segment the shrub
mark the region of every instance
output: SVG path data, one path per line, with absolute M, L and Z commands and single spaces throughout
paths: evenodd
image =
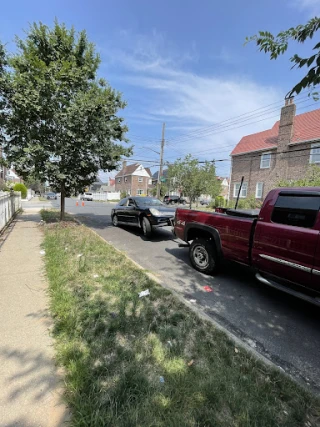
M 121 191 L 120 195 L 120 199 L 123 199 L 127 197 L 127 195 L 126 191 Z
M 21 196 L 24 200 L 27 196 L 27 188 L 24 184 L 20 183 L 16 183 L 13 188 L 14 191 L 19 191 L 21 192 Z
M 214 207 L 225 207 L 225 200 L 223 196 L 217 196 L 214 201 Z

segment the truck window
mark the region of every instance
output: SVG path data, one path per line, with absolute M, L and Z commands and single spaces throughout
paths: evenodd
M 283 195 L 279 195 L 274 208 L 271 220 L 274 222 L 294 226 L 308 228 L 312 228 L 316 220 L 320 206 L 320 196 L 305 196 Z

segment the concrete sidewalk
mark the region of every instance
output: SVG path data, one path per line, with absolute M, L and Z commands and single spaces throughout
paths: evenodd
M 47 427 L 63 426 L 68 418 L 68 412 L 61 398 L 63 391 L 61 386 L 62 382 L 53 360 L 54 354 L 53 341 L 49 334 L 52 326 L 51 319 L 48 313 L 48 297 L 47 293 L 48 285 L 45 278 L 43 257 L 40 253 L 43 236 L 41 229 L 38 225 L 40 217 L 37 209 L 28 209 L 26 213 L 19 215 L 11 227 L 6 233 L 4 242 L 0 243 L 0 426 Z

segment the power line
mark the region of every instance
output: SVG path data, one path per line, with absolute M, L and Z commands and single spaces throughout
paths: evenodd
M 231 129 L 221 130 L 211 134 L 214 135 L 218 135 L 225 132 L 232 130 L 241 128 L 242 127 L 260 122 L 264 120 L 278 117 L 278 115 L 276 116 L 274 116 L 266 118 L 261 119 L 257 121 L 245 124 Z M 217 150 L 217 148 L 212 148 L 206 150 L 198 151 L 197 154 L 209 153 L 213 151 Z M 307 108 L 312 105 L 320 104 L 318 103 L 320 102 L 316 102 L 305 106 L 301 107 L 298 109 L 299 111 Z M 227 145 L 226 145 L 222 148 L 235 147 L 235 144 L 229 144 Z M 221 149 L 223 148 L 219 149 L 220 153 L 229 150 L 223 150 Z
M 278 108 L 261 114 L 257 115 L 254 119 L 261 117 L 263 117 L 262 119 L 253 121 L 248 123 L 242 124 L 243 123 L 253 119 L 253 116 L 249 117 L 244 120 L 239 120 L 220 126 L 218 126 L 210 131 L 206 131 L 205 133 L 199 134 L 182 139 L 174 143 L 177 144 L 183 143 L 194 139 L 195 138 L 202 138 L 206 137 L 210 135 L 214 135 L 237 129 L 246 126 L 254 124 L 260 122 L 264 120 L 271 119 L 279 116 L 280 115 L 274 116 L 275 115 L 264 117 L 267 114 L 270 114 L 276 111 L 278 112 Z M 306 99 L 296 102 L 296 104 L 300 104 L 305 102 L 308 100 Z M 318 104 L 314 102 L 314 103 L 308 105 L 301 108 L 306 108 L 313 105 Z M 167 145 L 172 144 L 170 141 Z
M 176 139 L 181 139 L 182 137 L 197 134 L 212 128 L 212 127 L 217 128 L 215 127 L 219 127 L 225 123 L 236 120 L 238 122 L 239 118 L 247 116 L 249 113 L 249 117 L 253 115 L 261 114 L 261 112 L 257 113 L 258 111 L 263 110 L 264 110 L 269 107 L 280 103 L 282 104 L 283 100 L 280 101 L 277 101 L 266 106 L 265 107 L 261 107 L 252 111 L 244 113 L 238 116 L 233 117 L 222 121 L 218 123 L 196 130 L 190 132 L 185 134 L 179 135 L 176 137 L 169 139 L 171 138 L 167 139 L 171 142 L 178 140 Z M 308 90 L 304 90 L 294 99 L 301 99 L 301 97 L 304 93 L 308 92 Z M 308 94 L 307 96 L 303 96 L 302 99 L 310 96 Z M 267 110 L 263 113 L 270 110 L 270 107 L 269 110 Z M 244 119 L 240 119 L 241 121 Z

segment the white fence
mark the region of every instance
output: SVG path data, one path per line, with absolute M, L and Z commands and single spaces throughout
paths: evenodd
M 10 220 L 13 217 L 14 213 L 18 211 L 21 207 L 21 194 L 20 192 L 16 192 L 12 194 L 11 194 L 7 192 L 0 192 L 0 232 Z
M 102 200 L 100 201 L 108 200 L 112 201 L 113 200 L 120 200 L 120 192 L 108 192 L 110 193 L 102 192 L 93 192 L 92 194 L 93 200 Z M 79 199 L 80 199 L 82 195 L 79 195 Z

